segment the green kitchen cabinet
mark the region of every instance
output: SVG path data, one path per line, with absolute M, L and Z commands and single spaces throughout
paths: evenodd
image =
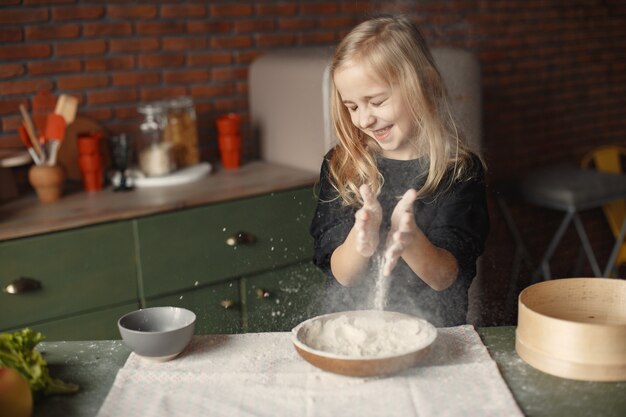
M 143 295 L 148 298 L 236 278 L 246 275 L 274 269 L 310 258 L 312 253 L 312 242 L 308 232 L 315 201 L 312 186 L 299 189 L 274 193 L 142 218 L 137 221 L 138 238 L 140 243 L 140 255 Z
M 0 292 L 0 331 L 28 326 L 52 330 L 46 335 L 50 339 L 57 335 L 66 340 L 79 340 L 93 336 L 112 337 L 115 333 L 108 330 L 94 333 L 89 320 L 83 314 L 94 313 L 96 322 L 107 321 L 102 317 L 109 317 L 116 320 L 114 315 L 95 313 L 112 309 L 120 305 L 137 306 L 137 273 L 132 223 L 128 222 L 115 222 L 106 224 L 5 241 L 0 242 L 0 283 L 4 291 Z M 9 292 L 25 282 L 34 284 L 21 289 L 16 295 Z
M 299 323 L 318 314 L 315 306 L 319 303 L 319 298 L 327 277 L 309 261 L 248 277 L 242 278 L 242 290 L 245 294 L 246 304 L 244 319 L 246 332 L 289 331 Z
M 229 282 L 216 284 L 184 291 L 169 295 L 146 300 L 145 307 L 166 306 L 172 306 L 185 308 L 193 311 L 196 315 L 195 334 L 229 334 L 242 332 L 241 307 L 239 280 Z

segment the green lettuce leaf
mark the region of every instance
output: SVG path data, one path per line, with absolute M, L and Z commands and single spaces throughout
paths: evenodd
M 56 394 L 68 394 L 77 392 L 79 388 L 78 384 L 66 383 L 58 379 L 52 378 L 49 374 L 47 363 L 39 352 L 34 347 L 45 338 L 43 334 L 32 330 L 28 328 L 26 328 L 12 333 L 0 333 L 0 367 L 9 367 L 15 369 L 23 375 L 29 383 L 33 394 L 43 394 L 47 395 Z

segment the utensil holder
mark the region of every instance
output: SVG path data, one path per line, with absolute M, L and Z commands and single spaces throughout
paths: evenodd
M 240 166 L 241 158 L 241 145 L 240 126 L 241 118 L 238 114 L 230 113 L 216 119 L 216 125 L 218 132 L 218 146 L 220 151 L 222 166 L 228 169 L 235 169 Z
M 29 170 L 28 176 L 30 184 L 35 190 L 41 203 L 50 203 L 59 200 L 62 195 L 65 178 L 65 173 L 62 167 L 58 165 L 49 166 L 47 165 L 33 165 Z
M 101 136 L 98 134 L 95 135 L 87 134 L 78 136 L 77 144 L 79 153 L 79 166 L 83 181 L 83 187 L 85 191 L 90 192 L 100 191 L 103 187 L 103 170 L 101 153 L 100 148 L 100 140 Z

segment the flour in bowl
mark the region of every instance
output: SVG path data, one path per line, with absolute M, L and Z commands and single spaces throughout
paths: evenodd
M 436 329 L 426 321 L 417 318 L 412 319 L 387 320 L 382 317 L 369 316 L 365 317 L 354 317 L 340 316 L 325 321 L 319 320 L 312 322 L 303 340 L 307 345 L 314 349 L 339 355 L 353 357 L 373 357 L 386 356 L 404 353 L 425 347 L 433 341 L 436 335 Z

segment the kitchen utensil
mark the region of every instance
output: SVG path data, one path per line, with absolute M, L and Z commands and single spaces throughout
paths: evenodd
M 118 328 L 125 344 L 138 355 L 150 360 L 162 362 L 172 359 L 182 352 L 192 338 L 195 327 L 196 316 L 192 311 L 182 308 L 165 306 L 167 307 L 155 307 L 133 311 L 121 317 L 118 321 Z
M 18 127 L 18 131 L 20 139 L 26 148 L 34 163 L 38 165 L 41 163 L 39 157 L 33 148 L 32 144 L 29 137 L 25 127 L 22 125 Z
M 32 117 L 35 126 L 40 137 L 39 136 L 40 143 L 46 129 L 46 121 L 48 114 L 53 113 L 57 102 L 57 97 L 52 94 L 50 90 L 41 90 L 32 98 Z
M 60 94 L 59 98 L 55 107 L 54 113 L 62 116 L 64 119 L 67 125 L 71 124 L 75 120 L 78 104 L 78 99 L 75 97 L 63 94 Z
M 48 165 L 55 165 L 57 160 L 58 151 L 65 137 L 66 123 L 64 117 L 59 114 L 51 113 L 47 116 L 45 127 L 45 139 L 50 142 L 49 154 L 47 162 Z
M 127 191 L 133 189 L 133 187 L 129 185 L 126 171 L 129 167 L 132 155 L 132 138 L 122 133 L 122 134 L 110 136 L 108 139 L 109 143 L 112 161 L 114 169 L 118 171 L 120 176 L 120 184 L 114 188 L 114 191 Z
M 388 311 L 369 310 L 332 313 L 312 318 L 301 323 L 292 330 L 292 341 L 295 348 L 302 358 L 318 368 L 331 372 L 344 375 L 363 377 L 391 374 L 416 365 L 429 353 L 431 344 L 436 340 L 437 331 L 431 324 L 426 321 L 406 314 Z M 344 317 L 350 323 L 356 323 L 356 320 L 383 320 L 387 329 L 392 329 L 402 321 L 406 321 L 413 326 L 423 332 L 424 337 L 419 338 L 419 342 L 398 350 L 384 350 L 374 355 L 350 355 L 324 351 L 311 346 L 316 343 L 313 338 L 320 335 L 320 329 L 330 322 Z M 379 335 L 373 335 L 368 331 L 368 337 L 384 336 L 382 330 Z M 346 328 L 346 335 L 354 329 Z M 363 333 L 359 329 L 357 333 Z M 408 336 L 405 334 L 398 337 Z
M 33 122 L 24 105 L 20 103 L 19 107 L 23 120 L 23 125 L 27 133 L 33 148 L 38 156 L 41 163 L 44 163 L 46 159 L 46 156 L 43 151 L 37 138 L 34 127 Z
M 516 351 L 522 359 L 532 366 L 544 372 L 565 378 L 593 381 L 626 381 L 626 281 L 619 279 L 595 278 L 570 278 L 550 280 L 529 286 L 520 293 L 519 300 L 518 326 L 516 332 Z
M 41 203 L 50 203 L 59 200 L 63 192 L 65 177 L 62 167 L 55 165 L 33 165 L 29 170 L 28 177 L 30 183 L 35 190 Z

